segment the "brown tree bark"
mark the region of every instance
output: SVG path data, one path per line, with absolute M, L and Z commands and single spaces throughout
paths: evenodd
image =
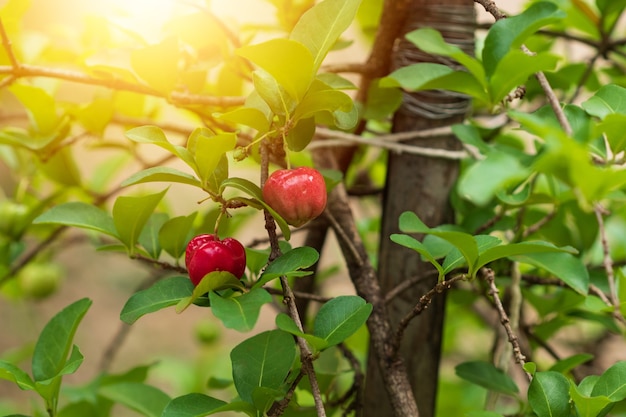
M 416 276 L 423 278 L 419 283 L 395 298 L 387 305 L 390 322 L 397 324 L 412 308 L 422 296 L 437 283 L 431 274 L 432 266 L 421 262 L 419 254 L 389 241 L 389 235 L 399 232 L 398 219 L 403 211 L 414 211 L 429 227 L 453 221 L 449 203 L 449 195 L 458 174 L 458 162 L 403 154 L 390 154 L 388 160 L 388 170 L 384 197 L 378 272 L 380 284 L 384 294 L 401 283 Z M 420 417 L 433 417 L 435 413 L 445 300 L 442 295 L 433 300 L 432 305 L 413 321 L 406 330 L 400 351 L 407 368 Z M 413 0 L 404 28 L 403 34 L 421 27 L 432 27 L 439 30 L 448 42 L 457 44 L 469 53 L 473 53 L 474 8 L 472 0 Z M 395 116 L 393 130 L 397 132 L 418 130 L 451 125 L 463 121 L 470 104 L 466 98 L 446 92 L 430 91 L 416 94 L 406 94 L 403 104 Z M 368 417 L 394 416 L 394 411 L 384 389 L 385 379 L 377 365 L 376 352 L 370 352 L 366 385 L 364 415 Z M 438 62 L 455 65 L 438 57 L 432 57 L 418 50 L 401 37 L 392 53 L 395 68 L 418 62 Z M 451 135 L 446 138 L 408 141 L 420 146 L 448 149 L 459 149 L 458 141 Z

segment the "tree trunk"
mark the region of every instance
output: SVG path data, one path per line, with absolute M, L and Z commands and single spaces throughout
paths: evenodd
M 388 313 L 392 323 L 398 323 L 436 282 L 432 266 L 421 262 L 419 254 L 389 241 L 389 235 L 399 232 L 397 219 L 404 211 L 414 211 L 429 227 L 453 221 L 449 203 L 449 195 L 458 174 L 458 162 L 411 155 L 390 153 L 383 207 L 378 275 L 384 293 L 403 282 L 418 276 L 422 277 L 419 283 L 393 299 L 388 305 Z M 407 366 L 420 417 L 433 417 L 435 412 L 445 301 L 443 294 L 436 297 L 429 308 L 411 322 L 405 333 L 401 349 L 401 354 Z M 456 44 L 469 53 L 473 53 L 474 7 L 472 0 L 414 1 L 403 32 L 407 33 L 421 27 L 433 27 L 442 33 L 447 42 Z M 440 91 L 428 91 L 422 93 L 406 94 L 403 104 L 394 117 L 394 132 L 413 131 L 455 124 L 463 121 L 470 104 L 466 97 Z M 389 416 L 393 414 L 374 355 L 370 352 L 366 385 L 364 415 L 368 417 Z M 418 62 L 437 62 L 454 65 L 442 58 L 430 56 L 418 50 L 403 38 L 393 51 L 395 68 Z M 459 142 L 451 135 L 443 138 L 419 139 L 405 143 L 426 147 L 449 149 L 459 149 Z

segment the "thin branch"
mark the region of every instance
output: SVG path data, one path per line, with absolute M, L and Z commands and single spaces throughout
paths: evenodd
M 556 214 L 556 210 L 553 210 L 543 217 L 540 220 L 526 228 L 523 233 L 523 237 L 525 238 L 538 231 L 545 225 L 554 218 Z
M 401 283 L 386 293 L 385 298 L 385 303 L 391 302 L 394 298 L 408 289 L 426 279 L 431 279 L 438 276 L 438 271 L 434 270 L 423 275 L 419 275 L 406 280 Z
M 0 66 L 0 74 L 11 75 L 16 78 L 33 77 L 43 77 L 63 80 L 76 83 L 103 87 L 119 91 L 128 91 L 151 96 L 162 98 L 175 105 L 203 105 L 221 107 L 230 107 L 244 104 L 244 98 L 240 97 L 228 96 L 224 97 L 190 94 L 182 92 L 176 91 L 166 94 L 144 85 L 130 82 L 121 79 L 113 78 L 101 78 L 93 77 L 81 72 L 55 68 L 51 68 L 25 64 L 21 64 L 18 68 L 4 65 Z
M 284 397 L 280 400 L 273 403 L 273 404 L 267 412 L 268 417 L 277 417 L 282 415 L 287 408 L 293 396 L 298 385 L 302 379 L 305 374 L 301 369 L 300 371 L 296 376 L 290 387 Z
M 409 313 L 402 318 L 398 325 L 393 342 L 393 348 L 396 353 L 398 352 L 406 329 L 411 321 L 425 310 L 430 304 L 435 296 L 442 293 L 450 288 L 455 282 L 466 279 L 464 273 L 453 277 L 446 281 L 438 282 L 434 287 L 421 297 L 418 302 Z
M 594 207 L 594 211 L 597 219 L 603 252 L 603 264 L 607 277 L 609 289 L 609 299 L 611 300 L 611 304 L 617 309 L 619 309 L 620 302 L 618 297 L 613 266 L 613 261 L 611 255 L 603 216 L 607 213 L 598 203 Z
M 2 39 L 2 44 L 8 56 L 10 62 L 14 70 L 19 70 L 20 64 L 14 52 L 11 41 L 6 32 L 2 19 L 0 19 L 0 35 Z
M 495 307 L 499 314 L 501 323 L 505 330 L 509 341 L 512 347 L 515 360 L 522 368 L 525 364 L 525 357 L 521 351 L 518 339 L 510 324 L 510 320 L 499 297 L 499 291 L 495 283 L 495 275 L 493 270 L 489 268 L 482 268 L 481 273 L 489 286 L 489 293 L 493 298 Z M 529 380 L 533 378 L 524 370 Z
M 325 303 L 331 300 L 332 298 L 323 296 L 316 294 L 309 293 L 298 291 L 293 291 L 293 295 L 298 299 L 305 299 L 321 303 Z M 276 295 L 284 295 L 283 291 L 275 288 L 265 286 L 262 288 L 271 294 Z
M 308 146 L 309 150 L 322 147 L 352 146 L 356 143 L 365 145 L 378 147 L 398 153 L 403 153 L 443 159 L 457 160 L 466 159 L 469 155 L 467 152 L 414 146 L 395 142 L 399 141 L 418 138 L 431 138 L 449 135 L 451 131 L 450 127 L 445 127 L 441 128 L 436 128 L 423 131 L 407 132 L 368 138 L 348 133 L 335 131 L 323 128 L 318 128 L 317 131 L 318 136 L 332 138 L 313 142 Z
M 493 0 L 474 0 L 474 2 L 479 4 L 482 5 L 485 10 L 486 11 L 493 16 L 496 21 L 499 20 L 503 19 L 507 17 L 503 12 L 501 12 Z

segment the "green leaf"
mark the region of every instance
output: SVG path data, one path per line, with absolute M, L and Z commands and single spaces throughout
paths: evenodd
M 66 365 L 75 333 L 82 319 L 93 302 L 86 297 L 71 304 L 55 315 L 46 325 L 42 330 L 35 346 L 32 359 L 32 372 L 34 381 L 39 382 L 47 381 L 59 376 Z
M 9 87 L 9 91 L 14 94 L 19 101 L 24 105 L 30 121 L 36 132 L 41 135 L 51 135 L 59 127 L 61 120 L 57 114 L 56 100 L 51 95 L 41 88 L 29 85 L 21 84 L 14 84 Z
M 485 73 L 481 63 L 475 58 L 465 53 L 462 49 L 457 46 L 446 43 L 440 32 L 432 28 L 421 28 L 408 33 L 405 37 L 413 44 L 423 51 L 433 55 L 437 55 L 451 57 L 466 68 L 474 77 L 478 82 L 485 82 Z M 484 84 L 482 86 L 486 91 L 486 85 Z
M 502 58 L 512 50 L 519 48 L 528 37 L 545 25 L 555 22 L 564 17 L 564 13 L 553 3 L 543 1 L 534 3 L 521 14 L 497 21 L 490 29 L 484 43 L 482 59 L 486 75 L 489 79 L 494 73 Z
M 310 142 L 315 134 L 316 126 L 315 117 L 310 117 L 305 119 L 300 119 L 294 127 L 290 129 L 287 135 L 286 140 L 288 147 L 291 151 L 298 152 L 304 150 Z
M 143 196 L 121 196 L 116 199 L 112 211 L 113 219 L 120 241 L 124 244 L 131 255 L 133 254 L 140 235 L 145 225 L 159 203 L 167 191 L 167 189 L 160 192 Z
M 35 224 L 54 224 L 77 227 L 85 229 L 94 230 L 116 238 L 119 238 L 112 218 L 108 213 L 90 204 L 79 202 L 69 202 L 53 207 L 49 210 L 38 217 L 32 222 Z
M 570 385 L 567 379 L 561 374 L 556 372 L 549 371 L 545 372 L 537 372 L 534 376 L 528 390 L 528 401 L 533 411 L 539 416 L 564 417 L 570 417 L 569 389 Z
M 182 160 L 193 169 L 197 171 L 194 158 L 193 157 L 189 150 L 181 146 L 171 144 L 168 140 L 162 129 L 157 126 L 147 125 L 134 128 L 126 131 L 125 136 L 129 139 L 135 142 L 140 143 L 152 144 L 160 147 L 168 151 Z
M 163 411 L 161 417 L 201 417 L 219 412 L 222 407 L 228 404 L 224 401 L 199 393 L 193 393 L 172 399 L 166 406 Z
M 73 155 L 73 149 L 70 147 L 64 147 L 57 151 L 53 155 L 40 165 L 40 169 L 47 177 L 61 185 L 69 187 L 80 186 L 82 181 L 81 175 Z
M 194 289 L 190 296 L 180 300 L 175 310 L 180 313 L 190 306 L 191 304 L 196 302 L 207 293 L 229 289 L 233 289 L 239 291 L 245 291 L 245 286 L 238 278 L 228 271 L 214 271 L 205 275 Z
M 194 221 L 197 215 L 197 211 L 187 216 L 181 216 L 170 219 L 162 225 L 159 231 L 159 240 L 162 248 L 175 259 L 178 259 L 185 254 L 186 247 L 191 238 L 192 230 Z
M 623 97 L 626 95 L 626 88 L 614 84 L 610 84 L 602 87 L 589 99 L 582 103 L 582 107 L 591 115 L 603 119 L 610 114 L 626 114 L 626 102 Z
M 457 376 L 487 389 L 491 391 L 497 392 L 508 395 L 515 396 L 519 391 L 519 389 L 513 380 L 505 373 L 490 362 L 478 361 L 471 361 L 459 364 L 455 368 L 455 372 Z
M 272 280 L 281 276 L 294 277 L 309 275 L 311 272 L 301 271 L 316 263 L 319 259 L 319 254 L 314 248 L 304 246 L 293 249 L 283 254 L 272 262 L 265 270 L 259 279 L 254 285 L 254 287 L 259 287 Z
M 202 187 L 198 179 L 191 175 L 173 168 L 162 166 L 153 167 L 137 172 L 120 184 L 124 187 L 137 184 L 152 182 L 168 182 L 185 184 L 198 187 Z
M 315 74 L 314 61 L 310 51 L 300 42 L 290 39 L 285 39 L 277 38 L 262 43 L 243 47 L 237 50 L 238 55 L 248 59 L 271 75 L 278 84 L 282 86 L 289 95 L 297 102 L 301 101 L 313 80 Z
M 268 131 L 270 127 L 271 120 L 268 119 L 266 114 L 257 108 L 251 107 L 241 107 L 234 110 L 222 114 L 218 116 L 218 119 L 247 126 L 256 130 L 260 133 L 264 133 Z
M 480 253 L 476 268 L 480 268 L 485 265 L 498 259 L 536 253 L 569 253 L 576 252 L 570 247 L 559 248 L 547 242 L 522 242 L 492 247 Z
M 98 393 L 105 398 L 125 406 L 147 417 L 160 417 L 165 407 L 170 401 L 169 396 L 156 387 L 136 382 L 121 382 L 121 383 L 102 386 Z
M 295 342 L 291 334 L 279 330 L 274 330 L 261 333 L 242 342 L 232 349 L 231 355 L 234 384 L 242 400 L 253 404 L 253 392 L 259 387 L 264 387 L 272 389 L 277 389 L 281 388 L 293 365 L 296 355 Z
M 312 72 L 316 74 L 327 54 L 335 44 L 341 35 L 350 25 L 353 21 L 361 1 L 359 0 L 325 0 L 315 5 L 304 13 L 291 32 L 290 39 L 300 42 L 307 47 L 313 58 Z
M 324 304 L 320 309 L 315 319 L 313 335 L 326 341 L 329 347 L 341 343 L 365 324 L 372 310 L 373 306 L 358 296 L 338 296 Z
M 422 222 L 417 215 L 413 212 L 408 211 L 402 213 L 399 218 L 399 229 L 405 233 L 428 233 L 431 229 Z
M 255 93 L 258 94 L 270 109 L 273 114 L 283 116 L 290 114 L 295 108 L 297 104 L 297 101 L 289 95 L 285 88 L 281 85 L 267 72 L 260 69 L 253 72 L 253 81 L 255 89 Z
M 576 367 L 592 360 L 594 357 L 593 355 L 586 353 L 582 353 L 573 355 L 564 359 L 561 359 L 553 365 L 551 366 L 549 370 L 561 373 L 565 373 L 569 372 Z
M 8 380 L 14 382 L 20 389 L 25 390 L 31 390 L 35 388 L 35 383 L 27 373 L 18 367 L 6 361 L 0 360 L 0 379 Z
M 436 268 L 439 273 L 439 279 L 446 275 L 443 268 L 435 258 L 424 244 L 416 239 L 408 235 L 402 234 L 393 234 L 389 237 L 393 242 L 414 250 L 420 254 L 423 258 L 429 262 Z
M 223 297 L 215 292 L 210 292 L 209 297 L 211 304 L 211 310 L 215 316 L 223 322 L 224 326 L 241 332 L 246 332 L 252 330 L 256 324 L 259 316 L 261 307 L 265 304 L 270 303 L 272 299 L 271 295 L 265 290 L 261 288 L 253 288 L 248 292 L 241 295 L 233 295 L 229 297 Z
M 178 80 L 178 76 L 179 56 L 180 54 L 177 37 L 169 37 L 158 44 L 146 46 L 144 48 L 132 51 L 131 56 L 131 65 L 133 70 L 145 81 L 153 88 L 164 94 L 170 93 L 175 87 Z
M 505 152 L 493 151 L 488 154 L 486 158 L 471 165 L 463 174 L 458 183 L 458 192 L 464 198 L 480 206 L 484 206 L 489 203 L 496 193 L 504 187 L 515 182 L 525 179 L 528 175 L 529 171 L 521 162 L 518 158 Z
M 138 238 L 138 242 L 141 246 L 151 258 L 157 260 L 160 255 L 162 250 L 159 238 L 159 232 L 161 228 L 168 220 L 168 215 L 165 213 L 153 213 L 148 219 Z
M 623 128 L 626 124 L 626 114 L 607 114 L 602 121 L 602 122 L 597 125 L 596 130 L 597 136 L 605 135 L 613 154 L 617 154 L 626 150 L 626 133 Z
M 597 396 L 599 395 L 608 397 L 611 401 L 616 402 L 623 401 L 626 397 L 626 378 L 623 377 L 626 375 L 626 361 L 619 361 L 607 369 L 596 382 L 592 392 L 592 396 Z
M 578 417 L 600 417 L 605 416 L 612 407 L 613 403 L 607 396 L 592 396 L 586 395 L 575 385 L 573 381 L 570 381 L 570 389 L 569 393 L 574 403 Z
M 127 324 L 132 324 L 143 315 L 157 311 L 170 306 L 176 305 L 183 299 L 190 296 L 193 292 L 194 286 L 187 276 L 173 276 L 159 281 L 151 287 L 133 294 L 126 302 L 120 314 L 120 319 Z
M 276 317 L 275 321 L 277 328 L 291 334 L 302 338 L 306 340 L 308 344 L 315 352 L 319 352 L 325 349 L 329 346 L 328 342 L 324 339 L 313 335 L 302 332 L 297 326 L 293 319 L 284 313 L 279 313 Z
M 517 261 L 530 264 L 543 269 L 551 273 L 560 279 L 577 292 L 583 295 L 587 295 L 590 280 L 589 273 L 583 262 L 578 258 L 569 253 L 563 252 L 555 253 L 530 253 L 514 257 Z
M 553 71 L 557 64 L 558 57 L 550 53 L 540 53 L 533 55 L 528 55 L 519 50 L 512 50 L 502 58 L 498 65 L 496 70 L 489 81 L 489 87 L 492 103 L 499 103 L 515 88 L 519 85 L 525 84 L 530 76 L 538 72 L 547 71 Z
M 237 140 L 236 134 L 232 133 L 221 133 L 213 136 L 197 135 L 195 146 L 195 159 L 198 169 L 198 173 L 203 187 L 208 187 L 208 189 L 217 189 L 208 185 L 213 175 L 220 164 L 225 158 L 225 154 L 235 148 Z

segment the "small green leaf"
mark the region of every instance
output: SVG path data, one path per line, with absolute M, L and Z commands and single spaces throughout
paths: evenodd
M 530 253 L 514 257 L 517 261 L 530 264 L 543 269 L 551 273 L 560 279 L 577 292 L 583 295 L 588 294 L 589 283 L 590 279 L 588 270 L 580 259 L 567 252 L 546 253 L 537 252 L 539 253 Z
M 102 386 L 98 393 L 105 398 L 125 406 L 147 417 L 160 417 L 165 407 L 170 401 L 169 396 L 159 389 L 153 386 L 135 382 L 121 382 L 121 383 Z
M 6 361 L 0 360 L 0 379 L 12 381 L 22 390 L 31 390 L 35 388 L 34 382 L 28 374 L 24 371 L 18 367 Z
M 291 113 L 295 108 L 297 104 L 297 101 L 289 95 L 285 88 L 281 85 L 267 72 L 260 69 L 253 72 L 253 81 L 255 89 L 255 94 L 259 95 L 273 113 L 276 115 L 284 116 Z
M 113 220 L 120 240 L 126 247 L 130 254 L 132 255 L 136 249 L 135 246 L 145 225 L 159 203 L 167 191 L 167 189 L 160 192 L 143 196 L 122 196 L 117 198 L 114 204 L 112 212 L 113 216 Z
M 542 27 L 553 22 L 557 21 L 565 16 L 554 3 L 543 1 L 534 3 L 522 13 L 518 15 L 499 20 L 490 28 L 483 48 L 482 59 L 486 74 L 488 78 L 494 73 L 501 59 L 511 51 L 521 46 L 527 38 Z
M 304 333 L 298 328 L 296 324 L 291 317 L 284 313 L 279 313 L 276 318 L 275 321 L 277 328 L 291 334 L 302 338 L 306 340 L 309 346 L 316 352 L 321 351 L 325 349 L 329 346 L 328 342 L 324 339 L 313 335 Z
M 25 107 L 30 121 L 36 132 L 42 135 L 50 135 L 59 127 L 60 119 L 57 113 L 56 103 L 55 99 L 42 88 L 24 84 L 14 84 L 9 87 L 9 89 Z
M 573 355 L 564 359 L 561 359 L 553 365 L 551 366 L 549 370 L 561 373 L 566 373 L 570 371 L 578 366 L 588 362 L 594 358 L 594 356 L 590 354 L 586 353 L 582 353 Z
M 389 237 L 393 242 L 414 250 L 420 254 L 423 258 L 429 262 L 436 268 L 439 273 L 439 280 L 445 275 L 443 268 L 435 258 L 424 244 L 416 239 L 408 235 L 402 234 L 393 234 Z
M 159 281 L 151 287 L 140 291 L 132 295 L 125 304 L 120 314 L 120 319 L 127 324 L 132 324 L 143 315 L 157 311 L 170 306 L 176 305 L 183 299 L 190 296 L 193 292 L 194 286 L 187 276 L 173 276 Z
M 399 218 L 399 227 L 402 232 L 407 233 L 426 233 L 430 231 L 430 228 L 424 224 L 414 212 L 407 211 L 402 213 Z
M 607 369 L 596 382 L 592 392 L 592 396 L 599 396 L 597 395 L 607 396 L 611 401 L 616 402 L 623 401 L 626 397 L 626 381 L 624 377 L 626 373 L 626 361 L 619 361 Z
M 528 401 L 533 411 L 539 416 L 566 417 L 570 417 L 570 402 L 569 391 L 570 385 L 567 379 L 561 374 L 556 372 L 548 371 L 546 372 L 537 372 L 534 376 L 528 390 Z
M 286 140 L 288 147 L 291 151 L 298 152 L 304 150 L 313 138 L 316 128 L 316 123 L 314 117 L 310 117 L 305 119 L 300 119 L 294 127 L 290 129 L 287 135 Z
M 224 401 L 199 393 L 193 393 L 172 399 L 166 406 L 163 411 L 161 417 L 201 417 L 223 411 L 222 407 L 228 404 Z
M 626 114 L 626 102 L 622 99 L 626 94 L 626 88 L 615 84 L 610 84 L 601 87 L 593 96 L 586 101 L 582 103 L 582 107 L 591 115 L 603 119 L 610 114 Z
M 55 315 L 46 325 L 41 332 L 34 349 L 32 360 L 32 371 L 35 382 L 48 381 L 60 375 L 66 365 L 75 333 L 82 319 L 93 302 L 87 298 L 83 298 L 66 307 L 60 312 Z
M 559 248 L 547 242 L 521 242 L 493 247 L 486 250 L 481 253 L 477 262 L 477 268 L 480 268 L 485 265 L 498 259 L 536 253 L 560 253 L 564 252 L 571 253 L 576 251 L 569 247 Z
M 245 291 L 245 285 L 236 277 L 231 273 L 227 271 L 214 271 L 205 275 L 194 289 L 190 296 L 180 300 L 176 308 L 177 313 L 180 313 L 206 294 L 215 291 L 230 289 L 241 291 Z
M 157 126 L 147 125 L 134 128 L 126 131 L 125 136 L 132 141 L 139 143 L 153 144 L 162 148 L 177 156 L 193 169 L 197 172 L 197 168 L 193 157 L 189 150 L 182 146 L 174 145 L 168 141 L 166 136 L 162 129 Z
M 234 384 L 242 400 L 253 404 L 253 394 L 256 388 L 263 387 L 274 389 L 281 388 L 293 365 L 296 355 L 295 341 L 291 334 L 278 330 L 274 330 L 261 333 L 242 342 L 232 349 L 231 356 Z
M 272 302 L 272 297 L 268 292 L 261 288 L 255 288 L 241 295 L 234 294 L 230 297 L 223 297 L 215 292 L 210 292 L 209 297 L 211 304 L 211 310 L 215 316 L 223 322 L 224 326 L 241 332 L 246 332 L 252 330 L 256 324 L 262 305 Z
M 326 0 L 315 5 L 304 13 L 291 32 L 290 39 L 300 42 L 307 47 L 313 58 L 312 72 L 316 74 L 327 54 L 335 44 L 341 35 L 350 25 L 353 21 L 355 17 L 361 1 L 359 0 Z
M 162 225 L 159 231 L 159 240 L 162 248 L 175 259 L 179 259 L 185 253 L 187 244 L 190 240 L 194 221 L 197 215 L 197 211 L 187 216 L 181 216 L 170 219 Z
M 603 417 L 610 411 L 614 404 L 609 398 L 603 395 L 593 396 L 586 395 L 575 385 L 573 381 L 570 381 L 570 389 L 569 393 L 574 403 L 578 417 Z
M 256 130 L 260 133 L 264 133 L 268 131 L 270 127 L 271 120 L 268 120 L 267 115 L 259 109 L 252 107 L 241 107 L 234 110 L 222 114 L 218 116 L 218 119 L 250 127 Z
M 113 237 L 118 238 L 118 236 L 112 217 L 102 210 L 90 204 L 79 202 L 69 202 L 53 207 L 49 210 L 38 217 L 32 222 L 35 224 L 54 224 L 77 227 L 97 231 Z
M 148 219 L 138 238 L 138 242 L 141 246 L 152 259 L 158 259 L 162 250 L 159 238 L 159 232 L 161 228 L 168 220 L 168 215 L 165 213 L 153 213 Z
M 122 182 L 121 186 L 125 187 L 132 185 L 151 182 L 168 182 L 185 184 L 198 187 L 202 187 L 198 179 L 191 175 L 170 167 L 158 166 L 160 167 L 152 167 L 138 172 Z
M 202 185 L 206 187 L 209 182 L 211 176 L 214 174 L 220 163 L 224 158 L 226 153 L 234 149 L 236 145 L 237 139 L 236 134 L 232 133 L 219 133 L 221 134 L 211 136 L 199 135 L 196 137 L 195 150 L 195 159 Z
M 497 368 L 490 362 L 478 361 L 471 361 L 459 364 L 455 368 L 455 372 L 457 376 L 487 389 L 493 391 L 508 395 L 514 396 L 520 391 L 513 379 L 501 370 Z
M 310 273 L 302 270 L 307 268 L 316 263 L 319 258 L 319 254 L 314 248 L 303 246 L 291 250 L 285 253 L 273 261 L 265 270 L 259 279 L 253 286 L 258 288 L 271 280 L 281 276 L 292 277 L 304 276 Z
M 365 324 L 372 310 L 373 306 L 358 296 L 338 296 L 329 301 L 322 306 L 315 319 L 313 335 L 326 341 L 329 347 L 340 343 L 356 332 L 359 328 Z
M 306 93 L 314 77 L 315 73 L 313 57 L 308 49 L 300 42 L 290 39 L 277 38 L 259 44 L 247 46 L 238 49 L 237 53 L 241 56 L 248 59 L 271 75 L 286 91 L 296 102 L 300 102 Z

